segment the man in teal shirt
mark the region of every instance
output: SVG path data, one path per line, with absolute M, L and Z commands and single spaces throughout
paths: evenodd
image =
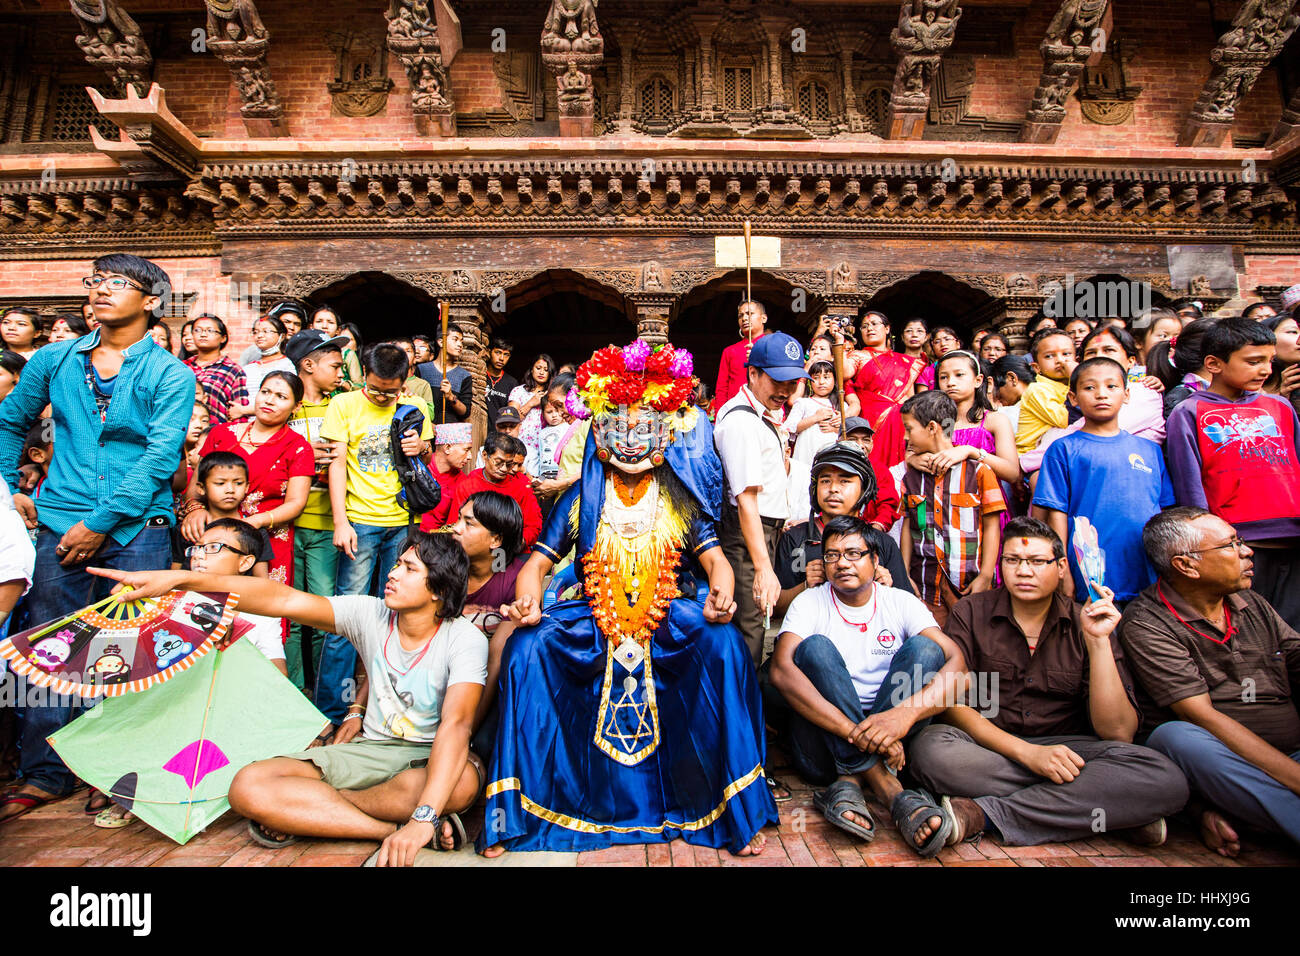
M 13 502 L 29 528 L 36 529 L 36 565 L 28 601 L 31 620 L 39 623 L 63 617 L 108 594 L 108 582 L 86 573 L 91 564 L 126 571 L 165 569 L 170 561 L 169 529 L 174 519 L 170 481 L 179 463 L 195 396 L 195 374 L 151 339 L 153 314 L 170 291 L 170 277 L 153 262 L 132 255 L 114 254 L 94 261 L 94 275 L 83 280 L 100 327 L 86 336 L 42 347 L 26 365 L 21 382 L 0 406 L 0 475 L 15 488 L 24 437 L 46 406 L 51 406 L 55 440 L 50 470 L 37 499 L 17 493 Z M 21 724 L 21 783 L 0 796 L 0 823 L 70 791 L 76 781 L 44 739 L 74 716 L 73 701 L 52 695 L 47 706 L 26 706 Z

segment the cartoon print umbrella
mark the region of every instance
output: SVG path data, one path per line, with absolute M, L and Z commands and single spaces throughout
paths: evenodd
M 236 771 L 252 762 L 305 749 L 327 723 L 326 718 L 249 642 L 240 640 L 223 650 L 206 654 L 167 682 L 140 693 L 107 699 L 47 739 L 72 772 L 179 844 L 186 843 L 229 809 L 227 794 Z
M 174 591 L 158 599 L 120 600 L 117 594 L 57 621 L 47 623 L 0 642 L 0 657 L 9 661 L 14 671 L 36 685 L 52 688 L 61 694 L 93 698 L 139 692 L 163 682 L 186 670 L 228 635 L 238 600 L 238 594 Z M 230 637 L 237 638 L 251 626 L 239 621 Z

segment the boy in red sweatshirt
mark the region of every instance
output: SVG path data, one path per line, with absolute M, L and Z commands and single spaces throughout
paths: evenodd
M 1205 508 L 1233 525 L 1254 551 L 1254 587 L 1292 628 L 1300 627 L 1300 488 L 1300 423 L 1289 402 L 1260 392 L 1271 372 L 1276 340 L 1269 328 L 1250 320 L 1237 318 L 1222 320 L 1207 332 L 1203 344 L 1205 368 L 1211 373 L 1211 385 L 1179 404 L 1168 420 L 1167 455 L 1178 504 Z

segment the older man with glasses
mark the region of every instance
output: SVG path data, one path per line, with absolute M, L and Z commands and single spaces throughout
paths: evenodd
M 959 600 L 950 615 L 946 629 L 973 675 L 966 704 L 951 707 L 915 739 L 911 752 L 911 773 L 943 798 L 954 820 L 951 844 L 992 832 L 1005 844 L 1022 846 L 1065 841 L 1112 833 L 1145 846 L 1160 845 L 1167 835 L 1164 817 L 1181 809 L 1187 800 L 1187 783 L 1176 767 L 1158 752 L 1131 743 L 1139 721 L 1134 692 L 1115 631 L 1120 618 L 1109 589 L 1082 609 L 1058 590 L 1069 573 L 1063 542 L 1045 522 L 1023 516 L 1007 523 L 1001 557 L 1002 587 Z
M 481 491 L 491 491 L 506 495 L 519 504 L 523 514 L 523 548 L 530 549 L 542 531 L 542 518 L 540 508 L 529 477 L 523 468 L 527 450 L 522 440 L 499 431 L 488 433 L 483 446 L 483 467 L 473 471 L 458 483 L 445 513 L 450 516 L 445 521 L 455 523 L 462 507 L 471 496 Z M 422 530 L 433 530 L 440 526 L 438 521 L 432 520 L 432 511 L 422 523 Z M 441 503 L 436 514 L 444 514 Z
M 153 262 L 132 255 L 114 254 L 94 261 L 94 275 L 83 280 L 100 327 L 88 335 L 45 346 L 27 363 L 19 383 L 0 406 L 0 477 L 16 489 L 23 439 L 48 405 L 52 410 L 54 458 L 38 499 L 15 493 L 12 501 L 29 528 L 37 530 L 33 587 L 27 599 L 33 622 L 57 620 L 108 594 L 109 583 L 88 574 L 90 564 L 126 571 L 162 569 L 170 564 L 170 527 L 174 520 L 171 478 L 179 463 L 195 397 L 195 375 L 155 342 L 148 330 L 170 289 L 169 276 Z M 0 822 L 73 790 L 76 780 L 44 739 L 71 719 L 75 707 L 69 702 L 25 707 L 21 728 L 21 785 L 0 797 Z M 87 809 L 101 809 L 108 801 L 102 798 Z
M 1300 844 L 1300 721 L 1293 686 L 1300 678 L 1300 637 L 1259 594 L 1252 591 L 1253 553 L 1228 522 L 1200 508 L 1182 507 L 1164 511 L 1146 523 L 1143 545 L 1160 578 L 1127 608 L 1120 628 L 1123 642 L 1144 695 L 1140 700 L 1148 746 L 1167 754 L 1185 772 L 1194 793 L 1193 808 L 1206 846 L 1224 856 L 1236 856 L 1240 849 L 1239 825 L 1286 836 Z

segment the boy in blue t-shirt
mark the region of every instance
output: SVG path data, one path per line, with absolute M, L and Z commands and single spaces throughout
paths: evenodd
M 1142 532 L 1147 520 L 1176 501 L 1160 446 L 1148 439 L 1136 437 L 1120 429 L 1117 418 L 1128 397 L 1125 369 L 1111 358 L 1093 358 L 1080 364 L 1071 376 L 1069 400 L 1079 408 L 1086 422 L 1081 429 L 1056 440 L 1045 453 L 1033 502 L 1036 511 L 1064 541 L 1072 543 L 1075 517 L 1083 515 L 1095 526 L 1106 560 L 1104 584 L 1114 592 L 1116 603 L 1130 601 L 1156 579 L 1142 545 Z M 1065 584 L 1067 594 L 1085 597 L 1088 589 L 1071 546 L 1068 550 L 1072 574 Z

